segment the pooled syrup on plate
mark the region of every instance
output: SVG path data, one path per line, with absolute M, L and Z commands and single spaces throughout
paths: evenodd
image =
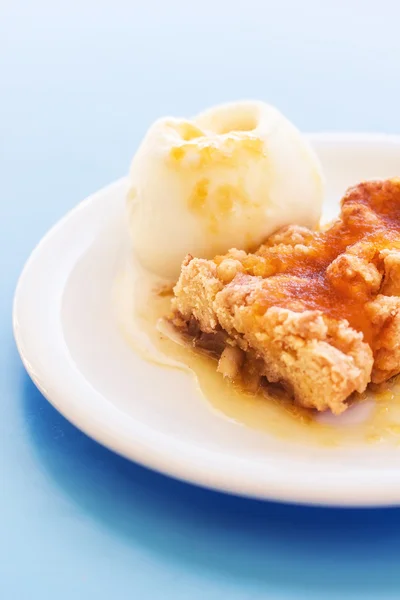
M 216 371 L 217 363 L 213 358 L 195 349 L 181 337 L 164 319 L 170 312 L 171 294 L 163 292 L 159 282 L 143 273 L 136 267 L 128 267 L 117 279 L 114 291 L 114 301 L 118 323 L 125 338 L 134 350 L 144 359 L 157 364 L 161 367 L 180 369 L 183 377 L 191 376 L 204 398 L 218 414 L 245 426 L 300 443 L 329 446 L 357 445 L 376 442 L 389 442 L 395 445 L 400 444 L 400 381 L 393 381 L 355 397 L 349 409 L 341 416 L 335 417 L 329 413 L 321 414 L 296 406 L 284 392 L 272 387 L 264 389 L 255 394 L 249 393 L 224 378 Z

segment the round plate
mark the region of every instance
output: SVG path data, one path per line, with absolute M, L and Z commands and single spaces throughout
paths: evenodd
M 126 230 L 124 219 L 126 180 L 121 180 L 91 196 L 61 220 L 41 241 L 26 264 L 16 291 L 14 309 L 14 330 L 18 348 L 25 367 L 42 393 L 65 417 L 94 439 L 122 455 L 169 475 L 208 487 L 254 497 L 298 502 L 337 505 L 380 505 L 400 503 L 400 449 L 375 445 L 352 448 L 320 448 L 297 445 L 245 427 L 214 412 L 197 390 L 193 378 L 178 370 L 163 368 L 139 358 L 124 340 L 115 323 L 111 301 L 111 289 L 123 255 Z M 337 212 L 337 203 L 347 187 L 363 179 L 393 177 L 400 172 L 400 137 L 363 134 L 320 134 L 309 136 L 322 161 L 327 180 L 326 218 L 333 218 Z

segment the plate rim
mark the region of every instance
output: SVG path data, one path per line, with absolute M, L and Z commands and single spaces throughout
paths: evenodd
M 79 395 L 88 392 L 88 385 L 79 380 L 79 370 L 69 361 L 69 373 L 75 376 L 66 384 L 65 377 L 57 380 L 50 368 L 55 366 L 51 356 L 41 357 L 30 349 L 32 342 L 27 331 L 21 331 L 21 325 L 24 295 L 32 292 L 28 277 L 43 252 L 47 251 L 68 224 L 79 218 L 103 197 L 127 185 L 125 176 L 93 193 L 66 213 L 42 238 L 32 251 L 23 268 L 18 280 L 14 296 L 12 315 L 14 337 L 23 365 L 36 386 L 49 402 L 69 421 L 91 438 L 117 453 L 146 467 L 183 481 L 211 489 L 259 499 L 332 506 L 391 506 L 400 504 L 400 476 L 397 480 L 392 475 L 400 473 L 400 469 L 388 469 L 381 474 L 371 491 L 371 474 L 366 470 L 362 477 L 354 478 L 354 473 L 325 473 L 316 471 L 311 478 L 309 473 L 291 471 L 289 479 L 284 472 L 285 464 L 293 466 L 293 461 L 280 458 L 268 463 L 220 455 L 216 458 L 215 453 L 173 439 L 140 424 L 136 431 L 136 438 L 132 440 L 131 417 L 129 426 L 126 430 L 119 424 L 116 430 L 114 419 L 108 420 L 109 410 L 94 418 L 85 406 L 71 400 L 70 393 Z M 400 135 L 380 133 L 353 132 L 316 132 L 307 135 L 311 142 L 324 143 L 390 142 L 400 146 Z M 35 293 L 41 296 L 42 286 Z M 102 395 L 92 389 L 92 394 Z M 119 410 L 114 406 L 111 413 Z

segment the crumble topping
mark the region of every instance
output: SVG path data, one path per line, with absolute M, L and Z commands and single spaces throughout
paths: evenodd
M 214 338 L 218 339 L 218 350 L 213 350 L 219 357 L 218 371 L 230 378 L 247 377 L 254 388 L 264 376 L 269 382 L 279 383 L 291 392 L 299 404 L 319 410 L 331 409 L 336 415 L 347 408 L 347 400 L 353 392 L 363 392 L 370 381 L 380 383 L 400 372 L 400 179 L 366 182 L 349 189 L 342 200 L 340 217 L 325 231 L 315 232 L 299 226 L 288 226 L 272 235 L 253 254 L 232 248 L 226 255 L 209 260 L 187 256 L 174 291 L 173 308 L 175 325 L 202 344 L 201 336 L 208 336 L 209 346 Z

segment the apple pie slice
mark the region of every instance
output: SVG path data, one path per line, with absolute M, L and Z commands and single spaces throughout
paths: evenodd
M 247 386 L 257 388 L 263 380 L 280 384 L 288 390 L 299 404 L 322 411 L 328 409 L 337 415 L 345 410 L 349 396 L 354 392 L 363 392 L 370 381 L 380 383 L 400 372 L 400 178 L 383 181 L 364 182 L 348 190 L 341 203 L 341 215 L 326 231 L 316 232 L 293 225 L 280 230 L 269 238 L 252 254 L 236 249 L 210 260 L 187 256 L 183 263 L 180 277 L 174 289 L 173 308 L 173 323 L 199 346 L 215 354 L 219 359 L 218 370 L 231 379 L 241 378 Z

